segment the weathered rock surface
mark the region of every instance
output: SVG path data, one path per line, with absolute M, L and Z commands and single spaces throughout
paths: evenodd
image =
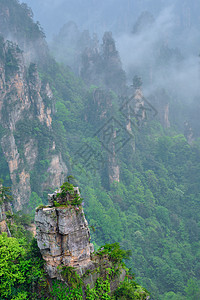
M 194 133 L 192 128 L 189 122 L 187 121 L 185 121 L 184 124 L 184 136 L 186 137 L 188 144 L 192 145 L 191 144 L 193 143 L 194 139 Z
M 10 236 L 11 238 L 11 234 L 10 231 L 6 222 L 7 216 L 6 218 L 6 214 L 8 211 L 11 215 L 12 213 L 12 208 L 10 203 L 9 202 L 5 202 L 5 203 L 0 204 L 0 235 L 2 232 L 6 232 L 9 238 Z
M 38 22 L 36 23 L 33 22 L 33 13 L 31 9 L 24 3 L 19 3 L 19 1 L 0 1 L 0 33 L 5 39 L 9 39 L 18 44 L 20 48 L 24 51 L 25 55 L 25 60 L 27 65 L 31 62 L 36 62 L 45 63 L 46 58 L 48 50 L 47 44 L 44 38 L 44 35 Z
M 43 257 L 46 262 L 46 271 L 51 278 L 59 277 L 59 272 L 58 267 L 67 266 L 71 266 L 76 268 L 78 273 L 82 274 L 88 267 L 92 265 L 91 254 L 94 251 L 93 246 L 90 242 L 90 234 L 88 226 L 82 207 L 64 206 L 56 207 L 48 206 L 48 207 L 37 209 L 36 212 L 35 219 L 37 231 L 37 243 Z M 53 194 L 49 199 L 52 204 L 51 199 L 55 199 Z
M 47 180 L 45 181 L 43 185 L 43 189 L 51 187 L 54 188 L 60 186 L 63 182 L 65 177 L 68 172 L 67 166 L 65 164 L 62 158 L 61 154 L 54 154 L 56 155 L 52 155 L 51 158 L 50 164 L 47 170 L 48 176 Z
M 50 278 L 56 278 L 65 282 L 67 285 L 70 284 L 62 271 L 67 269 L 62 267 L 73 267 L 75 272 L 79 274 L 82 280 L 83 299 L 86 299 L 86 287 L 94 288 L 98 278 L 104 279 L 108 278 L 108 270 L 115 270 L 117 271 L 115 275 L 110 277 L 110 292 L 113 293 L 124 279 L 126 275 L 126 271 L 121 264 L 114 264 L 108 254 L 100 254 L 100 252 L 104 250 L 104 246 L 99 252 L 94 253 L 94 247 L 92 243 L 90 243 L 90 234 L 87 221 L 84 214 L 82 206 L 72 205 L 77 198 L 77 194 L 80 198 L 79 188 L 74 187 L 74 192 L 68 190 L 63 190 L 63 185 L 60 189 L 49 195 L 49 205 L 45 207 L 38 207 L 36 210 L 35 220 L 37 233 L 36 235 L 38 246 L 43 257 L 46 262 L 45 269 Z M 63 191 L 67 192 L 63 195 Z
M 0 222 L 0 234 L 4 232 L 6 232 L 8 237 L 11 237 L 11 234 L 7 224 L 5 220 L 4 220 Z
M 40 123 L 49 135 L 52 130 L 52 118 L 55 111 L 53 95 L 48 83 L 44 83 L 40 80 L 36 65 L 32 63 L 27 67 L 25 63 L 24 55 L 17 45 L 0 38 L 0 126 L 5 130 L 0 140 L 0 146 L 7 162 L 12 184 L 12 192 L 14 196 L 14 205 L 17 210 L 22 209 L 29 201 L 31 193 L 31 173 L 37 164 L 41 145 L 39 147 L 39 134 L 37 137 L 37 132 L 32 132 L 36 129 L 39 130 Z M 52 148 L 50 148 L 45 158 L 49 160 L 49 166 L 45 167 L 48 174 L 41 184 L 42 188 L 50 187 L 55 188 L 61 185 L 68 171 L 66 166 L 63 161 L 60 153 L 52 153 L 56 148 L 56 144 L 52 140 Z

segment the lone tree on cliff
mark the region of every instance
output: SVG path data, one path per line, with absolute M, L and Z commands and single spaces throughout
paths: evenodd
M 132 86 L 136 89 L 142 88 L 141 87 L 143 83 L 141 77 L 140 77 L 137 75 L 135 75 L 133 79 L 133 83 Z
M 11 189 L 12 188 L 3 186 L 2 181 L 1 179 L 0 182 L 0 205 L 6 202 L 10 202 L 14 199 L 13 198 L 11 194 Z

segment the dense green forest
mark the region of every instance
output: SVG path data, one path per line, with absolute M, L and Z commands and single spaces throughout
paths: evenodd
M 133 138 L 119 151 L 118 160 L 120 168 L 120 181 L 109 185 L 106 170 L 98 169 L 98 160 L 93 159 L 89 164 L 84 160 L 79 159 L 79 150 L 82 145 L 87 144 L 97 153 L 101 153 L 104 160 L 108 162 L 108 155 L 97 139 L 92 124 L 84 123 L 85 109 L 92 108 L 93 92 L 94 86 L 88 91 L 83 88 L 83 84 L 66 69 L 54 63 L 49 66 L 49 70 L 40 74 L 54 86 L 57 110 L 53 124 L 56 140 L 62 153 L 66 160 L 77 161 L 70 173 L 74 175 L 81 189 L 84 200 L 84 208 L 89 224 L 93 228 L 92 237 L 96 247 L 108 243 L 119 242 L 124 248 L 132 251 L 131 259 L 127 262 L 141 284 L 150 290 L 154 299 L 184 299 L 198 299 L 199 291 L 199 200 L 200 142 L 196 140 L 191 147 L 183 135 L 174 129 L 164 130 L 158 121 L 154 120 L 149 123 L 143 125 L 139 132 L 136 128 Z M 42 194 L 39 187 L 42 174 L 42 169 L 37 166 L 32 176 L 32 192 L 30 204 L 33 208 L 43 200 L 45 204 L 46 193 Z M 42 150 L 48 143 L 48 135 L 38 130 Z M 15 134 L 22 138 L 21 125 Z M 116 96 L 112 94 L 113 99 L 115 106 L 119 105 Z M 45 151 L 42 151 L 40 159 L 40 164 L 45 158 Z M 94 111 L 90 110 L 90 114 L 94 115 L 96 110 L 94 106 Z M 132 144 L 134 138 L 135 151 L 133 151 Z M 122 119 L 116 107 L 116 114 Z M 98 115 L 96 115 L 97 129 L 98 127 Z M 38 175 L 36 170 L 40 170 L 40 177 Z M 95 162 L 95 169 L 92 167 Z M 91 122 L 95 122 L 93 117 Z
M 44 261 L 37 246 L 36 240 L 32 237 L 23 229 L 23 225 L 28 223 L 26 219 L 19 216 L 17 222 L 15 217 L 15 223 L 11 227 L 12 237 L 7 237 L 6 233 L 0 234 L 0 262 L 1 270 L 0 299 L 4 300 L 9 299 L 17 300 L 28 299 L 50 299 L 48 300 L 58 299 L 62 300 L 67 299 L 81 300 L 86 299 L 90 300 L 103 299 L 111 300 L 120 299 L 133 299 L 146 299 L 148 292 L 136 283 L 132 274 L 127 276 L 123 283 L 110 296 L 110 284 L 113 278 L 119 270 L 120 264 L 125 269 L 123 258 L 127 257 L 127 251 L 121 250 L 119 244 L 105 245 L 104 250 L 101 255 L 107 254 L 113 262 L 113 267 L 105 270 L 108 272 L 106 278 L 102 277 L 98 278 L 94 287 L 92 289 L 88 284 L 85 293 L 85 298 L 83 298 L 83 293 L 82 289 L 83 283 L 82 279 L 75 271 L 73 267 L 66 267 L 62 271 L 62 275 L 65 279 L 67 283 L 56 279 L 50 280 L 44 271 Z M 88 272 L 85 277 L 90 273 Z
M 40 291 L 40 299 L 45 299 L 41 292 L 47 285 L 43 268 L 44 263 L 32 235 L 27 229 L 34 220 L 35 208 L 41 204 L 47 204 L 47 194 L 53 190 L 42 185 L 48 176 L 48 170 L 50 163 L 50 154 L 61 154 L 68 168 L 68 175 L 73 175 L 76 179 L 75 184 L 80 187 L 84 210 L 91 230 L 92 241 L 97 251 L 102 245 L 117 243 L 125 250 L 131 250 L 130 259 L 125 262 L 136 281 L 150 292 L 152 300 L 196 300 L 200 299 L 200 161 L 200 140 L 197 138 L 189 145 L 181 127 L 174 121 L 176 113 L 171 115 L 172 123 L 170 128 L 163 128 L 158 115 L 147 112 L 147 116 L 138 122 L 137 116 L 128 117 L 132 125 L 130 131 L 126 117 L 127 111 L 123 113 L 124 104 L 135 92 L 134 87 L 127 87 L 127 94 L 121 98 L 116 92 L 94 84 L 87 86 L 82 79 L 74 75 L 70 68 L 58 63 L 48 53 L 44 63 L 36 65 L 32 63 L 28 67 L 26 76 L 31 80 L 33 74 L 37 69 L 42 83 L 48 82 L 53 93 L 53 104 L 55 108 L 51 129 L 34 117 L 27 122 L 26 115 L 15 124 L 14 137 L 20 150 L 20 159 L 24 159 L 23 147 L 30 138 L 36 139 L 38 147 L 38 155 L 30 174 L 31 194 L 28 207 L 19 212 L 14 211 L 14 215 L 7 215 L 8 224 L 13 238 L 9 238 L 4 234 L 0 235 L 0 299 L 39 299 L 34 295 L 36 286 Z M 20 36 L 35 38 L 44 35 L 39 26 L 32 22 L 29 17 L 24 20 L 20 16 L 21 12 L 31 14 L 28 8 L 14 1 L 8 1 L 11 8 L 14 2 L 20 13 L 12 23 L 17 23 Z M 135 294 L 136 284 L 133 279 L 131 283 L 127 280 L 117 291 L 114 299 L 143 299 Z M 4 186 L 12 186 L 7 162 L 0 144 L 0 175 Z M 12 50 L 9 57 L 5 57 L 8 75 L 18 66 L 18 62 L 12 56 Z M 48 299 L 60 299 L 55 291 L 59 294 L 63 288 L 58 282 L 54 282 Z M 97 291 L 88 292 L 88 299 L 110 299 L 108 288 L 105 293 L 107 298 L 99 295 L 94 298 Z M 187 110 L 181 103 L 172 103 L 172 107 L 177 108 L 179 115 Z M 113 169 L 119 170 L 119 180 L 109 180 Z M 8 133 L 8 126 L 0 125 L 0 139 Z M 45 109 L 52 105 L 48 99 L 44 99 Z M 71 291 L 72 295 L 68 299 L 82 299 Z M 0 43 L 0 56 L 4 42 L 1 38 Z M 9 104 L 4 112 L 5 120 L 9 109 Z M 53 140 L 56 144 L 56 149 L 50 148 Z M 26 22 L 25 35 L 23 21 Z M 169 90 L 165 92 L 171 95 Z
M 191 147 L 184 136 L 174 128 L 165 130 L 157 120 L 146 122 L 139 131 L 135 128 L 134 137 L 118 152 L 118 161 L 120 168 L 120 181 L 109 185 L 107 177 L 106 168 L 102 170 L 102 160 L 108 161 L 108 154 L 96 138 L 94 129 L 99 127 L 98 121 L 97 108 L 93 107 L 93 86 L 86 95 L 77 101 L 76 88 L 73 92 L 74 101 L 69 103 L 68 101 L 58 101 L 57 105 L 64 108 L 57 111 L 55 123 L 56 128 L 60 130 L 58 137 L 59 141 L 63 144 L 67 143 L 72 163 L 74 153 L 76 162 L 71 172 L 75 177 L 80 185 L 85 203 L 85 210 L 89 224 L 95 228 L 92 236 L 97 246 L 107 243 L 119 242 L 123 247 L 132 251 L 132 258 L 128 263 L 140 283 L 151 291 L 153 297 L 163 299 L 169 297 L 182 298 L 188 293 L 192 293 L 185 299 L 198 299 L 199 292 L 199 212 L 199 192 L 200 144 L 197 139 Z M 85 144 L 91 147 L 98 157 L 93 156 L 89 163 L 84 160 L 87 156 L 82 156 L 79 149 Z M 86 108 L 90 107 L 91 121 L 91 126 L 84 122 L 85 109 L 83 109 L 83 101 Z M 110 95 L 115 106 L 115 115 L 124 122 L 117 108 L 121 106 L 114 95 Z M 63 92 L 62 100 L 66 94 L 65 86 L 58 91 Z M 98 125 L 92 127 L 95 118 Z M 133 152 L 132 142 L 136 144 Z M 99 159 L 99 152 L 104 157 Z M 56 77 L 54 77 L 54 85 L 56 82 Z

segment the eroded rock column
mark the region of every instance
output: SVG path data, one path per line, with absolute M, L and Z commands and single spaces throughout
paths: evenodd
M 50 206 L 37 209 L 35 219 L 37 231 L 37 243 L 43 257 L 46 262 L 46 271 L 51 278 L 59 277 L 59 271 L 58 267 L 67 266 L 75 267 L 77 272 L 81 274 L 84 273 L 87 268 L 91 267 L 91 253 L 94 251 L 93 246 L 90 242 L 90 234 L 88 226 L 83 210 L 81 206 L 78 207 L 70 205 L 68 206 L 62 205 L 58 207 Z

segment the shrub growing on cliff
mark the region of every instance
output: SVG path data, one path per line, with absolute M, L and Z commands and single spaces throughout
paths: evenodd
M 127 279 L 118 287 L 114 294 L 115 299 L 126 300 L 124 299 L 135 300 L 144 300 L 148 299 L 149 294 L 145 289 L 138 285 L 135 281 Z
M 57 199 L 59 200 L 60 198 L 63 202 L 64 201 L 66 200 L 66 205 L 80 206 L 81 205 L 83 200 L 77 192 L 76 193 L 75 187 L 74 185 L 68 182 L 66 182 L 60 187 L 61 191 L 60 193 L 57 193 Z M 67 198 L 68 195 L 71 196 L 71 201 L 67 200 Z M 55 201 L 55 206 L 59 206 L 57 204 L 59 201 Z
M 57 194 L 58 199 L 59 197 L 62 198 L 62 199 L 67 197 L 67 193 L 70 193 L 68 194 L 73 195 L 74 193 L 74 188 L 73 184 L 68 183 L 70 182 L 67 182 L 63 183 L 61 187 L 60 186 L 61 192 Z
M 131 251 L 129 250 L 125 250 L 121 249 L 119 243 L 115 243 L 113 244 L 106 244 L 105 246 L 101 247 L 97 253 L 99 256 L 108 255 L 109 260 L 113 262 L 115 264 L 122 264 L 123 260 L 129 258 L 131 254 Z
M 10 187 L 6 187 L 2 185 L 1 184 L 1 180 L 0 183 L 0 205 L 5 202 L 9 202 L 13 200 L 13 198 L 11 194 L 11 189 Z
M 109 296 L 110 290 L 110 281 L 108 276 L 105 281 L 102 277 L 98 278 L 95 284 L 94 288 L 90 289 L 89 285 L 87 286 L 86 293 L 86 300 L 99 300 L 103 299 L 106 300 L 110 300 L 112 299 L 110 295 Z
M 81 277 L 76 273 L 75 268 L 68 266 L 63 266 L 62 269 L 61 274 L 63 278 L 67 282 L 70 287 L 75 288 L 79 288 L 81 287 L 83 283 Z

